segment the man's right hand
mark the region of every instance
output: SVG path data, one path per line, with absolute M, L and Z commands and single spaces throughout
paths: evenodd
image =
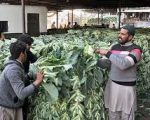
M 96 49 L 95 52 L 96 53 L 103 55 L 106 55 L 107 54 L 109 50 L 103 49 Z

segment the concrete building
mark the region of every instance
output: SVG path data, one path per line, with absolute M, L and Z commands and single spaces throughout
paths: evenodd
M 145 7 L 141 8 L 131 8 L 133 9 L 129 8 L 123 9 L 121 11 L 121 23 L 123 24 L 128 24 L 126 23 L 131 24 L 132 24 L 136 27 L 143 27 L 145 28 L 150 27 L 150 8 L 148 7 L 145 8 Z
M 14 5 L 0 4 L 0 28 L 7 34 L 15 34 L 22 33 L 23 31 L 23 23 L 22 10 L 22 6 L 20 5 Z M 25 6 L 25 32 L 31 35 L 36 36 L 40 34 L 41 33 L 43 33 L 47 32 L 47 13 L 48 11 L 46 7 L 42 6 Z

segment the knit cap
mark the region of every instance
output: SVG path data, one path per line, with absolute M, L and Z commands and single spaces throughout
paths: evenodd
M 130 35 L 134 36 L 135 34 L 135 27 L 132 25 L 128 25 L 128 24 L 122 27 L 122 28 L 127 30 Z

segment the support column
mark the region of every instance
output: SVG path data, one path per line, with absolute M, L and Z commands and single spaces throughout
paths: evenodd
M 104 10 L 102 8 L 101 11 L 101 23 L 104 24 L 103 21 L 103 14 Z
M 22 8 L 22 33 L 25 34 L 26 33 L 25 20 L 25 7 L 24 0 L 21 0 Z
M 73 27 L 73 17 L 74 19 L 73 14 L 73 7 L 72 10 L 72 21 L 71 22 Z
M 118 29 L 120 29 L 121 17 L 121 0 L 119 2 L 119 9 L 118 16 L 119 14 L 118 21 Z
M 99 24 L 99 18 L 100 10 L 98 8 L 98 26 Z
M 119 7 L 119 10 L 118 15 L 119 15 L 118 22 L 118 28 L 120 29 L 121 17 L 121 7 Z
M 68 24 L 70 21 L 69 16 L 70 18 L 69 14 L 69 10 L 68 13 Z
M 58 13 L 59 13 L 57 9 L 56 14 L 56 26 L 58 30 L 58 21 L 59 17 L 58 19 Z

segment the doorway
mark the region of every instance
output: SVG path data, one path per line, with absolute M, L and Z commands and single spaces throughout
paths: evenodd
M 29 35 L 34 36 L 39 36 L 40 35 L 39 26 L 39 14 L 33 13 L 28 13 L 27 16 L 27 29 L 28 27 L 27 31 Z

